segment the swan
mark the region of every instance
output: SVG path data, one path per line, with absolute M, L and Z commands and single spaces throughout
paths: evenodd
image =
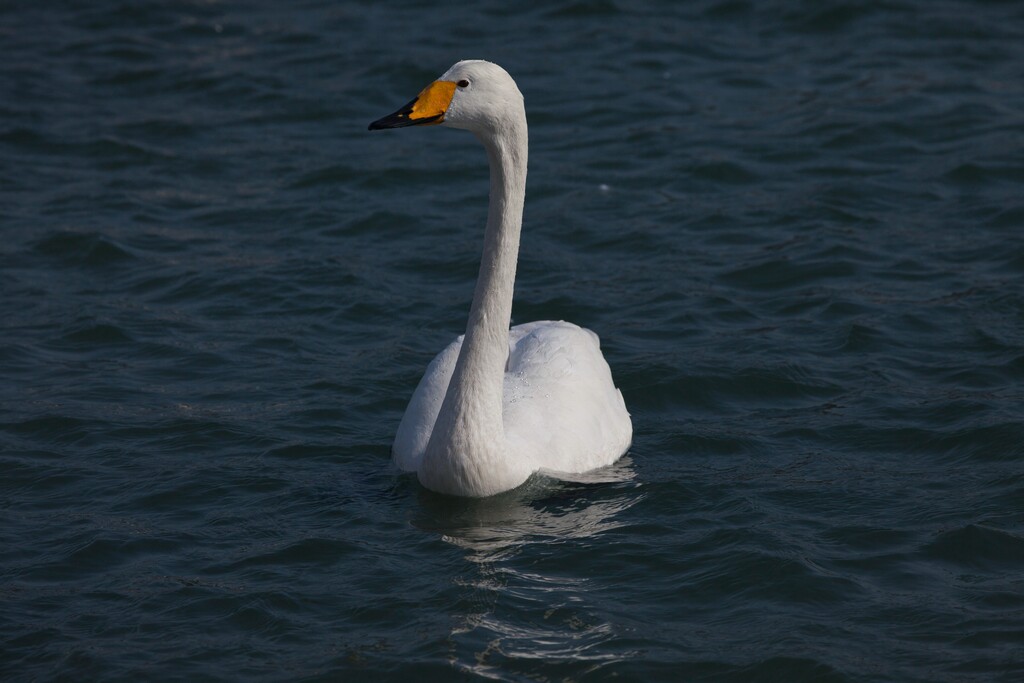
M 415 391 L 398 428 L 392 450 L 394 462 L 402 471 L 415 472 L 423 486 L 439 493 L 468 497 L 486 497 L 519 487 L 534 473 L 581 473 L 611 464 L 627 451 L 632 441 L 632 423 L 594 332 L 563 321 L 539 321 L 509 327 L 525 194 L 528 149 L 527 126 L 523 97 L 513 79 L 498 65 L 482 60 L 465 60 L 458 62 L 401 109 L 368 125 L 371 130 L 435 124 L 472 131 L 487 151 L 490 171 L 489 205 L 482 258 L 465 334 L 455 339 L 432 360 Z

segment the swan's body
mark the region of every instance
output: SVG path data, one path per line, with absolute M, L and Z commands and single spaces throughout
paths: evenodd
M 495 64 L 474 60 L 459 62 L 401 110 L 370 125 L 371 129 L 435 123 L 472 130 L 487 150 L 491 174 L 490 201 L 481 267 L 465 335 L 455 340 L 432 361 L 413 396 L 400 425 L 393 448 L 394 461 L 402 470 L 415 471 L 423 485 L 438 492 L 466 496 L 487 496 L 515 488 L 536 471 L 578 473 L 611 464 L 629 448 L 633 429 L 620 392 L 616 389 L 594 333 L 569 323 L 545 321 L 509 327 L 525 190 L 527 155 L 527 130 L 523 98 L 511 77 Z

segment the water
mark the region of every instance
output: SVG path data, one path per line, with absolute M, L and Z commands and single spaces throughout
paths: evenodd
M 1024 672 L 1024 10 L 1016 2 L 569 2 L 451 7 L 312 1 L 301 3 L 9 3 L 0 10 L 0 284 L 0 675 L 5 681 L 324 680 L 1021 681 Z M 635 445 L 618 466 L 576 483 L 540 479 L 494 500 L 440 498 L 391 468 L 388 448 L 406 402 L 429 359 L 464 327 L 479 255 L 487 192 L 485 157 L 471 135 L 442 129 L 365 132 L 460 57 L 501 62 L 525 92 L 531 128 L 531 168 L 514 320 L 568 319 L 596 330 L 635 421 Z

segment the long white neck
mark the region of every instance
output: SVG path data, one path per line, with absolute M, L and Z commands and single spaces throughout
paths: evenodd
M 490 169 L 490 200 L 480 269 L 463 344 L 419 471 L 420 480 L 431 489 L 458 495 L 483 496 L 509 489 L 519 484 L 530 471 L 508 460 L 502 416 L 504 372 L 509 352 L 509 329 L 525 193 L 528 141 L 525 113 L 513 110 L 496 132 L 477 134 L 487 152 Z

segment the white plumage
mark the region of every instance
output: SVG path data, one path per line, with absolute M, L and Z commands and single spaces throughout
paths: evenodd
M 433 123 L 471 130 L 487 149 L 491 172 L 490 202 L 480 273 L 465 335 L 458 337 L 430 363 L 411 400 L 397 432 L 393 448 L 394 461 L 403 470 L 417 472 L 421 482 L 432 490 L 462 496 L 487 496 L 518 487 L 535 471 L 579 473 L 614 463 L 628 448 L 633 434 L 630 419 L 594 333 L 567 322 L 540 321 L 509 327 L 526 180 L 527 130 L 522 96 L 511 77 L 499 66 L 479 60 L 460 61 L 398 113 L 371 124 L 371 129 Z

